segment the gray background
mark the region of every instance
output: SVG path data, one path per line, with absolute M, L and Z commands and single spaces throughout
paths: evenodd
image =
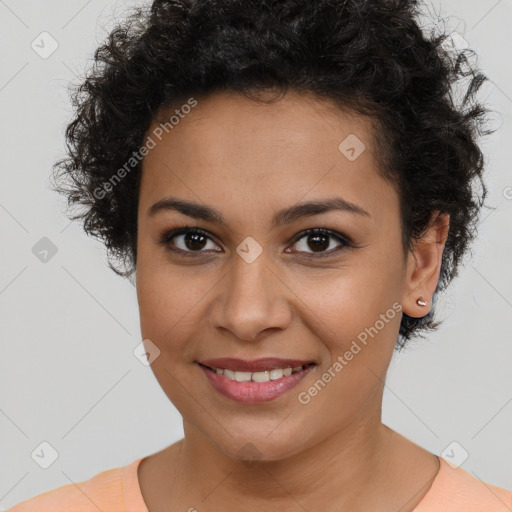
M 124 465 L 164 447 L 183 436 L 180 416 L 161 390 L 151 372 L 132 353 L 141 340 L 135 289 L 131 283 L 116 276 L 107 266 L 103 246 L 64 216 L 64 199 L 48 188 L 49 169 L 64 152 L 64 128 L 72 113 L 66 87 L 82 69 L 111 26 L 129 5 L 105 0 L 57 0 L 41 2 L 22 0 L 0 0 L 0 32 L 2 55 L 0 74 L 1 135 L 0 212 L 1 253 L 0 278 L 0 506 L 4 509 L 44 491 L 86 479 L 103 470 Z M 497 112 L 498 132 L 483 143 L 488 167 L 489 202 L 498 210 L 485 213 L 474 255 L 453 285 L 442 307 L 447 320 L 441 330 L 402 355 L 395 354 L 388 376 L 383 409 L 383 422 L 430 451 L 440 455 L 454 440 L 457 457 L 464 448 L 470 455 L 461 467 L 484 481 L 512 490 L 512 339 L 509 321 L 512 313 L 512 280 L 510 276 L 512 201 L 510 158 L 512 95 L 512 70 L 510 64 L 512 1 L 452 0 L 434 3 L 435 11 L 448 18 L 448 29 L 459 32 L 479 54 L 479 64 L 491 80 L 481 94 Z M 58 451 L 58 459 L 47 469 L 42 469 L 30 455 L 45 440 Z M 44 30 L 58 42 L 58 49 L 45 60 L 31 48 L 32 40 L 39 44 Z M 44 263 L 32 251 L 44 236 L 55 245 L 57 252 Z

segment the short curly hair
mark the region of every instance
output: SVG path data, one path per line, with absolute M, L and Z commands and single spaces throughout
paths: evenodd
M 151 5 L 135 7 L 111 32 L 94 54 L 94 62 L 71 95 L 75 114 L 66 129 L 66 157 L 53 165 L 54 190 L 68 197 L 67 204 L 85 207 L 68 218 L 83 220 L 85 232 L 105 242 L 110 268 L 119 275 L 129 278 L 137 268 L 137 214 L 141 164 L 133 159 L 160 108 L 178 106 L 193 95 L 204 96 L 220 90 L 232 90 L 260 102 L 259 92 L 273 90 L 284 94 L 288 88 L 304 94 L 312 94 L 374 119 L 378 127 L 376 138 L 381 157 L 378 172 L 395 186 L 400 198 L 402 236 L 404 253 L 425 231 L 435 212 L 449 213 L 451 224 L 442 258 L 441 271 L 430 312 L 420 319 L 403 314 L 396 346 L 401 349 L 410 338 L 437 327 L 443 322 L 434 322 L 435 298 L 458 273 L 459 264 L 476 235 L 478 215 L 488 191 L 483 181 L 484 159 L 476 138 L 493 132 L 484 128 L 489 110 L 476 99 L 476 93 L 486 78 L 470 60 L 475 51 L 446 46 L 451 34 L 433 32 L 425 36 L 417 20 L 423 4 L 418 0 L 155 0 Z M 124 168 L 129 160 L 133 166 L 114 187 L 109 185 L 116 170 Z M 453 89 L 462 80 L 466 82 L 462 101 L 457 104 Z M 111 258 L 122 263 L 122 270 L 111 264 Z M 478 177 L 480 190 L 472 185 Z

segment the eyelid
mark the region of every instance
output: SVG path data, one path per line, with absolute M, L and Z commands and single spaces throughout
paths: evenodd
M 298 251 L 288 251 L 288 253 L 295 254 L 299 257 L 312 259 L 328 258 L 337 255 L 348 248 L 356 247 L 348 236 L 328 228 L 317 227 L 304 230 L 297 234 L 292 240 L 291 246 L 294 245 L 302 239 L 310 235 L 319 234 L 337 240 L 339 244 L 337 247 L 322 252 L 314 253 L 316 252 Z
M 182 255 L 199 256 L 202 254 L 210 254 L 211 250 L 207 251 L 203 250 L 199 251 L 186 251 L 181 249 L 169 247 L 170 241 L 177 236 L 185 235 L 188 233 L 193 233 L 202 235 L 217 244 L 213 235 L 207 231 L 196 227 L 191 227 L 186 225 L 184 226 L 178 227 L 164 232 L 160 239 L 159 244 L 163 245 L 168 250 L 174 253 L 178 253 Z M 219 250 L 214 252 L 220 252 Z
M 337 247 L 328 251 L 316 253 L 315 252 L 291 251 L 291 254 L 297 254 L 301 256 L 307 257 L 311 256 L 316 258 L 327 257 L 337 253 L 343 248 L 356 247 L 351 238 L 344 234 L 327 228 L 317 227 L 303 230 L 298 233 L 292 238 L 291 245 L 294 245 L 303 238 L 313 234 L 319 234 L 327 236 L 336 240 L 341 244 Z M 196 233 L 204 236 L 218 245 L 215 239 L 216 237 L 209 232 L 203 229 L 195 227 L 186 226 L 179 227 L 166 231 L 160 238 L 160 244 L 164 245 L 169 251 L 184 255 L 199 256 L 202 254 L 211 254 L 211 250 L 187 251 L 176 248 L 172 249 L 168 246 L 170 242 L 174 237 L 184 235 L 188 233 Z
M 354 246 L 353 241 L 348 236 L 328 228 L 316 227 L 318 228 L 310 228 L 302 231 L 295 235 L 291 242 L 294 244 L 301 239 L 308 235 L 315 234 L 320 234 L 324 235 L 329 236 L 341 242 L 347 246 Z

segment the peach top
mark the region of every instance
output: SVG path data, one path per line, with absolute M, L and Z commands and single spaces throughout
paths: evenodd
M 142 457 L 127 465 L 107 470 L 97 474 L 88 480 L 62 486 L 19 503 L 6 512 L 98 512 L 148 512 L 140 490 L 137 474 L 137 469 Z M 461 468 L 452 468 L 444 458 L 438 457 L 440 461 L 440 469 L 429 490 L 413 512 L 512 512 L 512 491 L 488 484 L 471 475 Z

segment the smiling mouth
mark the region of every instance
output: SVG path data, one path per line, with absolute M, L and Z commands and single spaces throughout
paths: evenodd
M 257 371 L 253 372 L 214 367 L 199 363 L 199 365 L 204 367 L 229 380 L 240 382 L 252 382 L 263 383 L 281 379 L 302 371 L 308 367 L 313 366 L 315 363 L 309 363 L 301 366 L 280 368 L 274 368 L 269 370 Z
M 196 361 L 213 389 L 225 397 L 240 403 L 251 404 L 269 402 L 285 396 L 292 389 L 312 373 L 317 363 L 306 360 L 274 358 L 270 357 L 251 361 L 232 358 L 224 358 L 205 360 L 201 362 Z

